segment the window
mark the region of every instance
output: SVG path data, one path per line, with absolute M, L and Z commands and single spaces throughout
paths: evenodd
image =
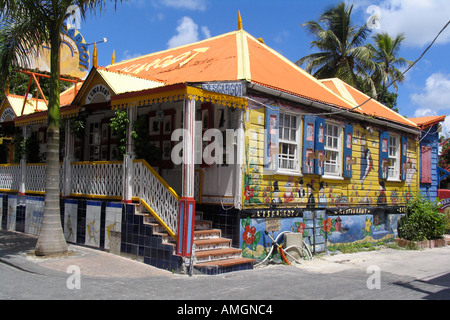
M 293 171 L 298 172 L 300 163 L 299 158 L 299 144 L 298 123 L 299 125 L 298 117 L 293 115 L 288 114 L 280 113 L 279 124 L 279 142 L 278 167 L 280 170 Z
M 329 123 L 325 123 L 324 140 L 324 147 L 327 158 L 325 162 L 325 167 L 324 174 L 332 176 L 341 176 L 342 161 L 341 150 L 341 132 L 342 130 L 340 126 L 335 124 Z
M 100 159 L 100 145 L 101 139 L 100 122 L 93 122 L 95 123 L 90 123 L 89 128 L 89 161 L 99 161 Z
M 400 144 L 399 137 L 391 134 L 389 137 L 389 162 L 390 164 L 388 168 L 388 179 L 391 180 L 398 180 L 400 174 L 399 170 L 400 166 L 399 167 L 400 160 L 399 162 L 400 150 Z

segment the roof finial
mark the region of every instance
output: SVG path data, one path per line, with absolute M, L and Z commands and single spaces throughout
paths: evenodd
M 96 42 L 94 43 L 93 58 L 92 63 L 93 67 L 97 68 L 98 66 L 98 57 L 97 46 Z
M 113 52 L 111 60 L 111 65 L 115 64 L 115 50 L 113 50 Z
M 243 30 L 242 18 L 241 17 L 240 11 L 238 11 L 238 30 Z

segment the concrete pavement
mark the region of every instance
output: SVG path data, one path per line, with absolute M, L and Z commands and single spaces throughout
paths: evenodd
M 171 272 L 165 271 L 137 261 L 102 251 L 80 246 L 73 245 L 69 244 L 69 253 L 64 256 L 44 258 L 39 258 L 32 254 L 37 241 L 37 237 L 25 234 L 13 232 L 0 231 L 0 261 L 9 265 L 25 271 L 41 274 L 49 275 L 53 273 L 66 273 L 69 267 L 75 265 L 79 267 L 83 276 L 104 277 L 134 278 L 156 276 L 172 276 Z
M 71 256 L 41 259 L 29 254 L 34 248 L 37 238 L 19 233 L 0 231 L 0 299 L 127 299 L 162 300 L 213 300 L 217 301 L 236 300 L 286 300 L 311 299 L 315 300 L 330 299 L 358 300 L 365 299 L 400 299 L 405 300 L 428 299 L 450 299 L 450 246 L 418 251 L 386 249 L 375 251 L 345 254 L 319 256 L 314 259 L 295 266 L 273 265 L 255 269 L 212 276 L 196 275 L 190 277 L 158 269 L 140 262 L 96 250 L 78 246 L 70 245 Z M 78 266 L 83 277 L 81 290 L 69 290 L 66 284 L 70 276 L 67 271 L 70 266 Z M 381 270 L 381 290 L 370 290 L 367 285 L 372 265 Z

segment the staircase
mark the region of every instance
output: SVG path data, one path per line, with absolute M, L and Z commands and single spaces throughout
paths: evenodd
M 196 212 L 195 220 L 194 239 L 194 269 L 195 273 L 200 273 L 209 275 L 248 269 L 253 269 L 253 264 L 256 260 L 243 258 L 241 254 L 242 250 L 231 247 L 231 239 L 221 238 L 221 230 L 212 228 L 212 221 L 203 220 L 203 212 Z M 162 237 L 163 243 L 173 246 L 173 255 L 176 251 L 176 244 L 174 239 L 168 235 L 165 229 L 149 214 L 144 214 L 144 224 L 153 226 L 153 234 Z

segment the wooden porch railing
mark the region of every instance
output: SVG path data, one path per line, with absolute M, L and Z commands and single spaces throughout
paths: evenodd
M 133 198 L 138 200 L 160 223 L 175 240 L 178 229 L 178 223 L 179 197 L 176 193 L 146 161 L 136 159 L 133 163 L 133 187 Z M 70 168 L 70 182 L 70 196 L 76 197 L 99 198 L 120 200 L 123 196 L 124 184 L 124 162 L 72 162 Z M 36 194 L 45 194 L 46 164 L 27 164 L 25 178 L 25 193 Z M 18 192 L 21 184 L 21 168 L 19 164 L 12 164 L 8 165 L 0 165 L 0 191 L 7 192 Z M 60 189 L 62 194 L 64 188 L 64 166 L 60 163 Z

